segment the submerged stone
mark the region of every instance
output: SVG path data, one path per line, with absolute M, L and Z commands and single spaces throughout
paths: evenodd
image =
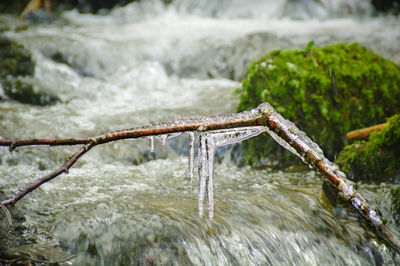
M 23 103 L 38 105 L 49 105 L 54 104 L 59 101 L 58 97 L 48 92 L 35 87 L 31 78 L 34 73 L 35 64 L 31 56 L 30 52 L 20 45 L 4 37 L 0 37 L 0 84 L 3 89 L 4 94 L 8 97 Z M 0 95 L 0 98 L 5 98 L 4 95 Z
M 9 209 L 9 210 L 12 221 L 12 225 L 9 224 L 8 218 L 2 208 L 0 208 L 0 265 L 40 265 L 39 260 L 43 265 L 52 261 L 57 265 L 56 261 L 63 262 L 72 258 L 70 254 L 62 248 L 59 242 L 49 233 L 43 230 L 38 230 L 38 228 L 28 227 L 25 224 L 26 221 L 24 211 L 15 206 Z M 0 190 L 0 196 L 3 200 L 5 196 L 3 191 Z
M 382 12 L 387 12 L 395 14 L 399 14 L 400 12 L 400 0 L 372 0 L 372 4 L 377 11 Z
M 22 103 L 25 103 L 37 105 L 51 105 L 56 103 L 60 100 L 57 96 L 45 91 L 41 91 L 35 88 L 33 84 L 29 80 L 25 80 L 19 77 L 15 77 L 10 78 L 8 77 L 4 82 L 4 91 L 7 96 Z
M 341 167 L 343 171 L 347 172 L 350 177 L 356 180 L 366 180 L 383 181 L 389 178 L 396 178 L 396 176 L 400 176 L 400 114 L 397 114 L 388 119 L 389 125 L 380 131 L 372 133 L 368 141 L 358 142 L 354 144 L 346 146 L 342 152 L 339 155 L 336 161 Z
M 307 48 L 291 51 L 279 50 L 273 51 L 261 58 L 256 60 L 250 65 L 247 76 L 243 83 L 243 88 L 240 92 L 240 103 L 237 111 L 249 110 L 264 102 L 269 102 L 280 114 L 294 123 L 317 143 L 321 146 L 328 158 L 332 160 L 346 144 L 345 134 L 351 130 L 381 123 L 384 119 L 400 111 L 400 92 L 400 68 L 395 64 L 375 54 L 358 44 L 341 44 L 325 47 L 313 47 L 311 42 Z M 291 162 L 299 162 L 293 155 L 278 147 L 274 140 L 265 136 L 249 140 L 243 144 L 246 163 L 255 165 L 265 158 L 284 164 Z
M 31 58 L 29 51 L 25 49 L 20 45 L 4 37 L 0 37 L 0 77 L 4 78 L 8 75 L 18 76 L 21 75 L 23 76 L 28 75 L 33 75 L 35 65 Z
M 397 184 L 391 189 L 392 203 L 393 212 L 393 216 L 398 226 L 399 224 L 400 226 L 400 185 L 398 184 Z

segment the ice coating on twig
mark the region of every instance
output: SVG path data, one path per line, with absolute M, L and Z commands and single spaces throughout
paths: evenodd
M 260 114 L 258 109 L 254 109 L 250 111 L 246 111 L 238 113 L 217 115 L 205 117 L 196 117 L 182 118 L 171 121 L 157 123 L 144 126 L 139 126 L 121 130 L 115 131 L 115 133 L 121 132 L 144 131 L 151 129 L 152 130 L 159 130 L 171 128 L 178 126 L 183 127 L 187 127 L 192 125 L 209 124 L 221 124 L 238 121 L 245 121 L 254 118 Z
M 292 146 L 295 142 L 297 146 L 299 146 L 303 153 L 306 152 L 311 152 L 315 158 L 322 161 L 325 157 L 320 147 L 314 142 L 302 131 L 292 122 L 284 118 L 268 103 L 261 103 L 257 108 L 261 114 L 268 114 L 268 120 L 273 123 L 279 125 L 279 130 L 281 135 L 284 134 L 289 136 L 290 142 L 284 141 L 279 135 L 269 128 L 266 130 L 274 139 L 276 141 L 282 146 L 302 159 L 306 164 L 307 162 L 305 159 L 304 154 L 299 154 Z
M 188 131 L 189 139 L 189 148 L 188 161 L 189 177 L 191 182 L 193 181 L 194 169 L 194 147 L 195 137 L 195 133 L 190 131 L 189 133 Z
M 160 135 L 159 137 L 161 140 L 163 145 L 165 146 L 168 140 L 169 140 L 176 137 L 180 136 L 182 133 L 183 132 L 179 132 L 177 133 L 173 133 Z
M 327 159 L 324 155 L 320 147 L 314 142 L 302 131 L 296 127 L 294 123 L 284 118 L 268 103 L 262 103 L 257 108 L 267 122 L 265 125 L 270 129 L 266 131 L 280 144 L 287 149 L 301 158 L 304 162 L 320 171 L 323 174 L 329 176 L 329 179 L 336 185 L 339 190 L 340 195 L 350 201 L 355 209 L 356 209 L 374 225 L 379 234 L 382 230 L 383 223 L 375 211 L 371 209 L 359 193 L 354 190 L 351 180 L 346 179 L 346 175 L 342 172 L 338 166 Z M 398 251 L 398 245 L 393 241 L 391 237 L 387 237 L 386 232 L 383 234 L 386 241 Z M 285 137 L 288 140 L 286 141 L 279 136 Z
M 152 137 L 149 137 L 150 141 L 150 150 L 153 154 L 154 153 L 154 149 L 155 143 L 154 144 L 155 139 L 154 141 L 154 136 L 150 136 Z
M 268 127 L 264 127 L 265 132 L 266 132 L 279 144 L 287 150 L 299 157 L 303 159 L 302 156 L 299 155 L 298 152 L 285 141 L 274 132 L 269 129 Z
M 212 137 L 214 141 L 215 146 L 218 147 L 224 146 L 226 145 L 238 143 L 250 138 L 254 137 L 260 134 L 265 131 L 265 127 L 259 126 L 261 127 L 250 127 L 236 128 L 228 129 L 224 130 L 212 131 L 209 132 Z
M 163 146 L 165 146 L 167 141 L 168 135 L 169 134 L 164 134 L 166 135 L 161 135 L 160 137 L 162 141 Z

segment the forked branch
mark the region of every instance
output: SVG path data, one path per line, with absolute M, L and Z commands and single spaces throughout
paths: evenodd
M 18 140 L 0 140 L 0 146 L 8 146 L 10 151 L 22 146 L 46 145 L 51 146 L 60 146 L 84 144 L 77 152 L 73 154 L 67 162 L 62 166 L 48 175 L 38 179 L 10 198 L 0 202 L 5 206 L 14 204 L 29 193 L 45 183 L 64 173 L 68 173 L 68 170 L 76 163 L 79 158 L 95 146 L 119 140 L 128 139 L 140 138 L 148 136 L 154 136 L 189 131 L 208 131 L 213 130 L 235 128 L 253 126 L 263 126 L 263 120 L 261 114 L 254 116 L 250 111 L 237 114 L 195 118 L 178 120 L 170 122 L 161 123 L 143 127 L 137 127 L 130 129 L 118 131 L 102 135 L 96 137 L 82 138 L 54 139 L 40 139 Z
M 74 139 L 42 139 L 20 140 L 0 140 L 0 146 L 8 146 L 11 151 L 20 146 L 43 145 L 55 146 L 66 145 L 83 145 L 63 166 L 48 175 L 37 180 L 12 197 L 1 202 L 5 206 L 14 204 L 26 195 L 43 184 L 68 171 L 81 156 L 97 145 L 124 139 L 131 139 L 149 136 L 154 136 L 182 132 L 198 132 L 211 131 L 234 128 L 249 127 L 265 127 L 268 133 L 283 146 L 300 157 L 305 162 L 327 179 L 337 188 L 342 199 L 349 203 L 373 226 L 376 234 L 393 248 L 400 254 L 400 246 L 397 241 L 389 231 L 375 211 L 371 209 L 359 193 L 355 191 L 343 172 L 334 164 L 327 160 L 318 146 L 307 137 L 305 133 L 301 131 L 291 122 L 285 119 L 279 114 L 274 109 L 269 103 L 263 103 L 256 108 L 248 112 L 244 112 L 235 114 L 177 120 L 143 127 L 139 127 L 115 132 L 95 137 Z

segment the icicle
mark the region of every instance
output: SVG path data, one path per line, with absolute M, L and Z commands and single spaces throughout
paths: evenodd
M 266 131 L 276 141 L 285 148 L 304 160 L 300 154 L 291 146 L 291 143 L 286 142 L 273 131 L 264 126 L 258 126 L 254 127 L 248 127 L 227 129 L 202 132 L 199 133 L 199 147 L 198 152 L 199 162 L 198 166 L 199 178 L 198 202 L 199 206 L 199 216 L 204 217 L 204 201 L 207 194 L 208 216 L 211 221 L 214 215 L 214 162 L 215 150 L 219 147 L 240 142 L 260 134 Z M 275 112 L 272 117 L 282 126 L 280 130 L 287 132 L 288 135 L 292 135 L 292 139 L 299 145 L 303 147 L 302 151 L 311 151 L 318 158 L 324 158 L 322 152 L 318 146 L 307 137 L 305 133 L 301 131 L 292 123 Z M 194 132 L 189 132 L 189 175 L 192 179 L 193 173 L 193 158 Z M 261 110 L 267 113 L 268 110 Z
M 198 152 L 199 162 L 199 190 L 198 194 L 199 214 L 201 218 L 204 216 L 204 203 L 205 195 L 207 194 L 208 215 L 210 220 L 212 220 L 214 215 L 214 177 L 213 179 L 215 146 L 213 136 L 209 132 L 199 133 L 199 148 Z
M 237 143 L 260 134 L 265 131 L 265 127 L 245 127 L 247 128 L 232 129 L 203 132 L 199 133 L 199 142 L 198 155 L 199 161 L 198 165 L 199 181 L 198 199 L 199 209 L 199 215 L 202 219 L 204 215 L 204 201 L 206 194 L 207 196 L 208 215 L 210 220 L 212 220 L 214 216 L 214 159 L 216 148 L 222 146 L 230 144 Z M 194 144 L 194 133 L 189 131 L 189 144 L 190 148 L 189 155 L 189 175 L 193 176 L 193 158 L 194 152 L 193 148 Z
M 205 196 L 207 179 L 207 151 L 206 144 L 207 136 L 204 136 L 208 133 L 204 132 L 206 133 L 200 133 L 199 136 L 198 160 L 198 168 L 199 180 L 198 197 L 199 215 L 201 219 L 204 215 L 204 208 L 203 204 Z
M 167 138 L 168 140 L 168 136 L 166 133 L 165 135 L 161 135 L 160 137 L 162 141 L 163 146 L 167 145 L 166 144 Z
M 194 169 L 194 146 L 195 136 L 194 132 L 188 132 L 189 136 L 189 152 L 188 159 L 189 177 L 191 182 L 193 181 Z
M 209 132 L 212 136 L 216 148 L 219 147 L 227 145 L 232 144 L 238 143 L 250 138 L 258 135 L 265 131 L 264 127 L 246 127 L 242 128 L 234 128 L 225 130 L 213 131 Z
M 150 138 L 150 150 L 153 154 L 154 152 L 154 138 L 152 135 Z
M 207 162 L 208 166 L 207 169 L 208 171 L 207 176 L 208 174 L 207 183 L 207 189 L 208 215 L 210 220 L 212 220 L 214 215 L 214 165 L 214 161 L 215 149 L 214 145 L 213 140 L 212 138 L 209 138 L 207 144 L 207 150 L 208 158 Z

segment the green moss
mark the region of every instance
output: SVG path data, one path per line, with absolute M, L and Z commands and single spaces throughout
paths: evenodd
M 390 124 L 381 131 L 372 133 L 368 141 L 361 142 L 347 146 L 344 149 L 339 155 L 336 161 L 343 171 L 347 172 L 349 176 L 356 180 L 371 180 L 380 181 L 382 180 L 400 173 L 400 113 L 391 117 L 388 121 Z
M 309 136 L 321 146 L 328 158 L 333 159 L 345 144 L 345 135 L 348 131 L 380 123 L 387 117 L 400 111 L 400 68 L 393 63 L 371 52 L 357 44 L 339 44 L 322 48 L 314 47 L 310 44 L 307 48 L 293 51 L 276 50 L 255 61 L 250 65 L 247 77 L 243 82 L 243 88 L 240 92 L 240 103 L 238 107 L 238 111 L 248 110 L 263 102 L 269 102 L 286 118 L 292 121 Z M 266 157 L 283 163 L 291 161 L 294 157 L 282 149 L 270 138 L 264 136 L 247 141 L 243 146 L 246 163 L 254 164 L 261 159 Z

